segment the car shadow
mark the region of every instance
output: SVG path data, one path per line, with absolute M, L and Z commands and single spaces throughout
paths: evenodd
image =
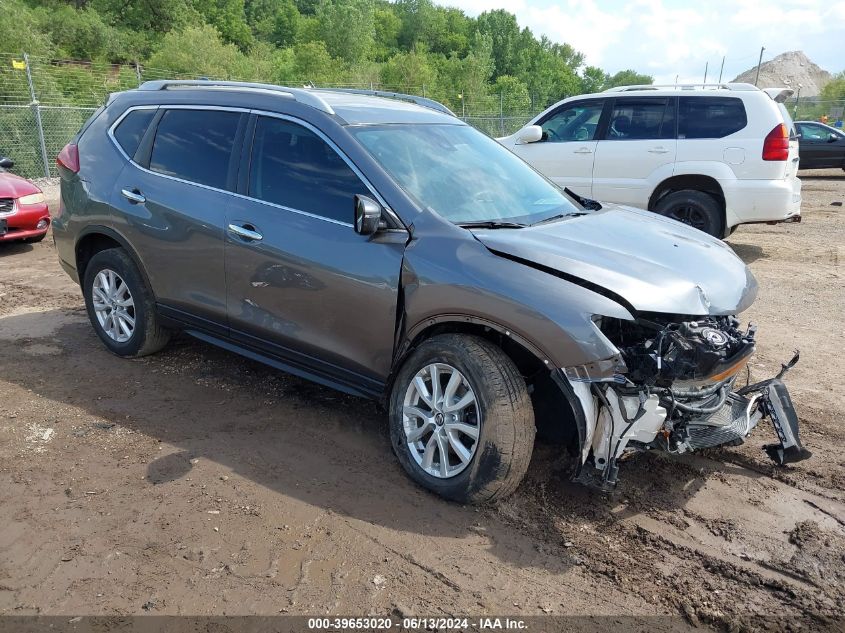
M 556 520 L 611 519 L 684 504 L 705 482 L 700 469 L 646 454 L 624 462 L 620 493 L 634 501 L 620 514 L 617 498 L 568 482 L 572 462 L 556 446 L 538 445 L 526 481 L 514 498 L 497 509 L 480 510 L 445 501 L 411 483 L 392 454 L 385 414 L 375 403 L 336 392 L 181 335 L 158 355 L 130 360 L 117 358 L 102 346 L 81 311 L 50 310 L 0 318 L 0 378 L 65 407 L 75 407 L 105 421 L 145 435 L 175 448 L 147 464 L 145 484 L 164 488 L 190 474 L 196 457 L 211 461 L 263 487 L 334 513 L 403 532 L 457 538 L 483 533 L 489 540 L 488 552 L 516 566 L 564 570 L 573 564 L 562 539 L 548 539 L 547 530 L 566 531 Z M 531 521 L 515 521 L 508 509 L 535 505 Z M 72 444 L 85 438 L 71 434 L 66 443 Z M 38 332 L 37 339 L 24 333 Z
M 34 249 L 33 244 L 20 241 L 16 241 L 12 242 L 0 242 L 0 257 L 17 255 L 31 251 Z
M 758 245 L 739 242 L 735 242 L 733 238 L 727 242 L 728 244 L 747 266 L 760 259 L 765 259 L 769 257 L 762 247 Z

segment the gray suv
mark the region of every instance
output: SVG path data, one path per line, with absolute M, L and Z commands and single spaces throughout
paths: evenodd
M 161 350 L 176 330 L 344 392 L 379 400 L 387 407 L 393 448 L 406 472 L 418 483 L 450 499 L 481 504 L 501 499 L 517 487 L 528 467 L 536 434 L 571 450 L 576 479 L 604 486 L 615 485 L 620 457 L 636 450 L 684 451 L 742 442 L 763 416 L 771 418 L 780 440 L 765 449 L 780 464 L 808 457 L 799 440 L 797 417 L 780 377 L 740 388 L 737 379 L 754 350 L 754 327 L 742 328 L 735 316 L 751 304 L 758 290 L 753 276 L 727 245 L 683 224 L 642 211 L 597 203 L 558 188 L 501 145 L 458 120 L 442 104 L 408 95 L 205 81 L 163 81 L 111 96 L 59 156 L 62 205 L 52 228 L 61 264 L 81 286 L 90 320 L 101 341 L 115 354 L 132 358 Z

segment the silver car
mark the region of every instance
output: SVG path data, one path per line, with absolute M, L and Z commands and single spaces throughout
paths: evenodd
M 381 401 L 387 409 L 393 448 L 406 472 L 418 483 L 450 499 L 480 504 L 501 499 L 517 488 L 530 462 L 536 432 L 573 453 L 577 479 L 604 487 L 616 484 L 619 459 L 633 451 L 659 450 L 675 453 L 742 442 L 763 417 L 770 417 L 781 441 L 765 450 L 780 464 L 808 457 L 798 438 L 797 417 L 780 377 L 740 388 L 737 381 L 755 348 L 755 331 L 735 318 L 754 301 L 758 286 L 748 269 L 725 244 L 683 224 L 642 211 L 596 203 L 560 189 L 499 144 L 458 120 L 442 104 L 406 95 L 288 88 L 256 84 L 164 81 L 112 96 L 60 155 L 61 207 L 53 226 L 62 267 L 80 283 L 93 329 L 111 352 L 132 358 L 161 350 L 175 330 L 342 391 Z

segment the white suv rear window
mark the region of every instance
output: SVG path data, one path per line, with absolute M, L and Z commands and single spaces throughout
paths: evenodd
M 741 99 L 733 97 L 679 97 L 679 104 L 678 139 L 705 139 L 722 138 L 743 129 L 747 124 L 747 117 L 744 105 Z

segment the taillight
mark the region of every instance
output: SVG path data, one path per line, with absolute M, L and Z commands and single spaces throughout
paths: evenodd
M 57 157 L 56 161 L 59 166 L 67 169 L 75 173 L 79 173 L 80 168 L 78 148 L 76 144 L 72 143 L 68 143 L 60 152 Z
M 788 160 L 789 152 L 789 134 L 786 125 L 781 123 L 769 132 L 764 141 L 762 155 L 762 159 L 766 161 L 784 161 Z

